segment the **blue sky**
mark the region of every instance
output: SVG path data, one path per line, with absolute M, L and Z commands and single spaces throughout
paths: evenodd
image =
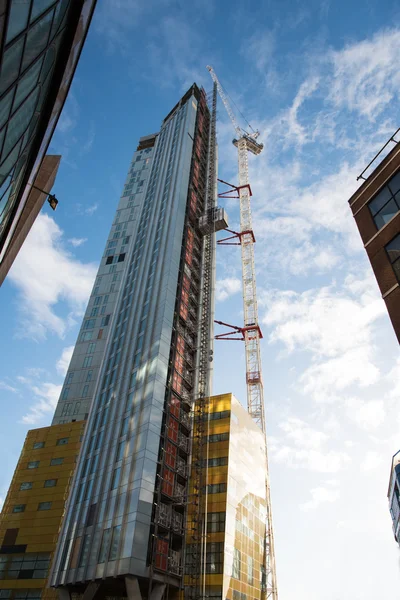
M 400 555 L 392 536 L 386 496 L 391 456 L 400 446 L 399 380 L 400 368 L 398 346 L 346 201 L 357 187 L 356 177 L 399 124 L 400 5 L 392 1 L 346 2 L 259 2 L 194 0 L 190 3 L 168 0 L 103 0 L 99 4 L 70 94 L 50 149 L 63 157 L 54 189 L 60 201 L 56 214 L 44 208 L 0 292 L 1 413 L 0 432 L 3 466 L 0 476 L 0 496 L 5 496 L 27 429 L 49 424 L 130 160 L 139 136 L 157 131 L 161 120 L 193 81 L 212 89 L 206 65 L 211 63 L 238 107 L 261 132 L 265 150 L 261 156 L 250 160 L 260 312 L 264 336 L 263 361 L 280 600 L 388 600 L 399 597 Z M 228 322 L 241 323 L 240 256 L 236 248 L 219 248 L 217 318 Z M 231 391 L 245 403 L 243 346 L 219 343 L 215 353 L 215 393 Z M 236 154 L 231 142 L 233 131 L 221 104 L 218 115 L 220 178 L 236 181 Z M 238 206 L 232 201 L 226 204 L 232 228 L 238 227 Z

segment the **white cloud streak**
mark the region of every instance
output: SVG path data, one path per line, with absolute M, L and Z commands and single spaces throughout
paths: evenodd
M 66 251 L 62 244 L 63 232 L 53 219 L 44 214 L 38 216 L 21 250 L 10 271 L 8 278 L 17 289 L 18 293 L 18 302 L 21 318 L 18 334 L 22 337 L 28 337 L 38 340 L 44 339 L 49 332 L 54 333 L 61 337 L 65 336 L 71 316 L 81 315 L 91 290 L 96 271 L 95 265 L 81 263 Z M 69 316 L 64 317 L 56 313 L 56 305 L 61 300 L 66 302 L 70 312 Z

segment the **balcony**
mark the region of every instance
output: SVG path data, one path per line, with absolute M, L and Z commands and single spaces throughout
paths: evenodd
M 178 456 L 177 459 L 176 465 L 176 469 L 177 473 L 183 477 L 187 478 L 187 464 L 182 458 Z
M 174 511 L 172 513 L 172 530 L 176 533 L 181 534 L 183 530 L 183 515 Z
M 169 562 L 169 570 L 174 573 L 176 574 L 180 574 L 181 570 L 181 556 L 180 552 L 172 550 L 170 551 Z
M 182 485 L 176 482 L 175 484 L 174 491 L 174 497 L 177 502 L 182 503 L 184 502 L 185 496 L 185 486 Z
M 180 421 L 187 429 L 191 429 L 191 420 L 190 416 L 187 412 L 183 411 L 181 411 L 180 414 Z
M 166 505 L 166 504 L 161 503 L 157 506 L 156 510 L 156 514 L 155 519 L 158 524 L 166 528 L 169 528 L 171 524 L 171 506 Z
M 189 438 L 182 433 L 183 432 L 178 432 L 178 444 L 179 448 L 183 449 L 187 454 L 189 450 Z

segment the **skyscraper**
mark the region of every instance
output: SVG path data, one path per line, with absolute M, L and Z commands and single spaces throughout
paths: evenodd
M 166 586 L 177 591 L 182 581 L 183 524 L 185 519 L 189 465 L 191 419 L 189 413 L 197 388 L 198 345 L 206 354 L 211 347 L 210 334 L 203 336 L 201 330 L 201 308 L 212 295 L 213 241 L 206 247 L 203 236 L 213 238 L 213 231 L 226 225 L 221 214 L 213 208 L 214 193 L 207 184 L 215 181 L 215 145 L 205 93 L 194 84 L 164 120 L 159 133 L 141 138 L 132 161 L 54 418 L 53 424 L 89 418 L 52 570 L 51 583 L 65 594 L 84 593 L 87 598 L 98 592 L 103 595 L 160 598 Z M 160 529 L 158 516 L 163 504 L 172 512 L 169 527 Z

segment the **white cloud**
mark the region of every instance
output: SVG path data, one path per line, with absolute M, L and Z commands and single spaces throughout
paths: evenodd
M 84 244 L 87 240 L 87 238 L 71 238 L 67 241 L 73 245 L 71 246 L 78 247 Z
M 362 429 L 369 431 L 375 430 L 384 423 L 386 416 L 386 410 L 384 402 L 382 399 L 378 399 L 366 401 L 359 398 L 346 398 L 344 401 L 348 417 Z
M 0 389 L 14 393 L 18 393 L 18 390 L 14 387 L 3 381 L 0 381 Z
M 378 32 L 370 39 L 348 45 L 345 49 L 331 53 L 330 59 L 333 63 L 333 75 L 330 99 L 340 108 L 344 106 L 374 121 L 397 95 L 400 82 L 400 74 L 397 66 L 400 60 L 400 31 L 395 29 Z
M 283 291 L 267 294 L 263 299 L 269 308 L 262 322 L 271 327 L 270 342 L 281 342 L 290 353 L 296 350 L 306 351 L 313 354 L 314 359 L 299 378 L 304 393 L 320 401 L 335 398 L 337 393 L 356 383 L 363 387 L 371 385 L 378 380 L 379 370 L 374 361 L 373 326 L 385 311 L 384 305 L 379 297 L 371 276 L 361 280 L 349 275 L 342 285 L 334 284 L 318 289 L 307 290 L 303 292 Z
M 74 350 L 74 346 L 68 346 L 63 349 L 62 354 L 60 358 L 57 362 L 56 367 L 57 371 L 61 376 L 65 377 L 66 374 L 69 366 L 72 355 Z
M 325 432 L 315 429 L 303 420 L 296 417 L 290 417 L 279 425 L 284 435 L 279 439 L 272 437 L 269 438 L 269 447 L 272 460 L 277 463 L 284 464 L 289 467 L 295 469 L 302 468 L 321 473 L 336 473 L 343 469 L 351 458 L 344 452 L 326 448 L 327 444 L 330 443 L 330 438 Z
M 34 385 L 31 389 L 34 395 L 34 402 L 27 413 L 22 418 L 22 422 L 26 424 L 32 425 L 40 423 L 43 418 L 54 412 L 56 405 L 62 389 L 62 385 L 47 382 L 39 385 Z
M 91 205 L 88 207 L 83 209 L 83 213 L 89 216 L 91 216 L 96 212 L 98 208 L 98 204 L 96 203 L 92 205 Z
M 227 278 L 216 281 L 216 300 L 220 302 L 224 301 L 241 290 L 241 280 L 232 276 L 231 278 Z
M 311 496 L 311 500 L 299 506 L 304 511 L 313 510 L 317 508 L 322 504 L 327 503 L 331 503 L 335 502 L 339 499 L 340 495 L 340 491 L 331 487 L 318 487 L 310 489 Z
M 92 264 L 85 264 L 78 261 L 64 249 L 62 244 L 63 232 L 53 219 L 44 214 L 38 216 L 25 242 L 10 271 L 8 278 L 18 289 L 18 302 L 21 315 L 19 333 L 20 337 L 30 337 L 38 340 L 45 338 L 48 332 L 55 333 L 62 338 L 65 333 L 69 322 L 74 315 L 81 315 L 89 296 L 96 272 L 96 266 Z M 65 301 L 71 314 L 66 317 L 57 314 L 55 310 L 59 301 Z
M 368 472 L 377 468 L 382 464 L 383 460 L 382 456 L 380 455 L 375 451 L 367 451 L 367 452 L 361 464 L 361 469 L 364 471 Z

